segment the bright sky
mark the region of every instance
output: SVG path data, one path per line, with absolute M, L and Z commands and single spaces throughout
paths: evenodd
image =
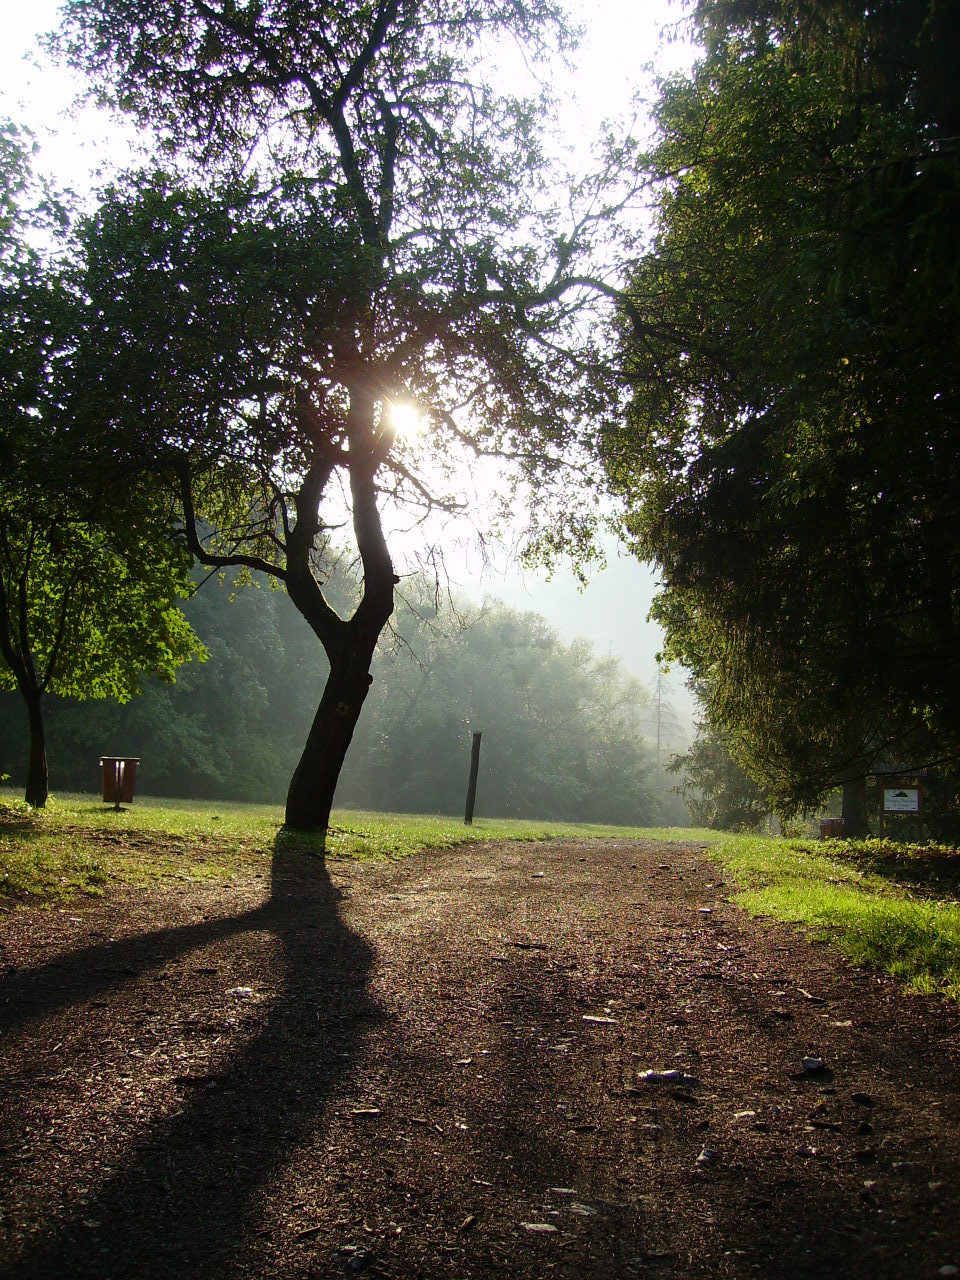
M 121 128 L 92 109 L 85 109 L 72 121 L 67 118 L 77 85 L 63 69 L 53 67 L 37 46 L 37 37 L 57 26 L 59 0 L 33 0 L 28 4 L 7 4 L 0 47 L 0 113 L 32 127 L 38 134 L 43 147 L 41 168 L 64 184 L 83 185 L 88 174 L 123 151 Z M 676 25 L 682 11 L 681 0 L 567 0 L 570 11 L 587 31 L 577 58 L 577 71 L 557 87 L 570 95 L 571 104 L 566 116 L 582 139 L 594 135 L 601 120 L 627 112 L 633 92 L 650 84 L 643 68 L 654 62 L 665 73 L 689 63 L 689 48 L 684 43 L 661 40 L 661 34 Z
M 77 85 L 64 70 L 52 66 L 36 45 L 37 36 L 56 26 L 59 0 L 33 0 L 28 4 L 7 4 L 0 55 L 0 114 L 32 128 L 42 146 L 37 168 L 60 184 L 85 190 L 99 166 L 122 165 L 131 153 L 121 126 L 89 107 L 69 116 Z M 654 589 L 653 571 L 630 557 L 620 558 L 613 552 L 608 570 L 595 576 L 581 595 L 571 572 L 561 569 L 552 582 L 511 569 L 482 575 L 467 562 L 459 575 L 465 594 L 499 596 L 513 607 L 541 612 L 567 642 L 579 636 L 588 639 L 600 655 L 612 654 L 649 686 L 656 679 L 655 656 L 663 640 L 657 628 L 645 620 Z M 630 102 L 638 88 L 649 97 L 653 81 L 645 69 L 652 63 L 664 75 L 689 64 L 691 52 L 685 43 L 662 40 L 662 33 L 678 23 L 682 10 L 680 0 L 568 0 L 568 7 L 587 30 L 574 73 L 556 86 L 569 99 L 564 111 L 573 144 L 594 138 L 602 121 L 630 114 Z M 683 719 L 689 717 L 692 704 L 675 675 L 670 698 Z

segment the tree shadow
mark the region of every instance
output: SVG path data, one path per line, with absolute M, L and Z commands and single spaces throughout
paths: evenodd
M 69 1280 L 118 1274 L 146 1279 L 177 1274 L 196 1278 L 226 1275 L 257 1227 L 257 1194 L 322 1122 L 330 1099 L 352 1066 L 367 1032 L 383 1015 L 366 993 L 373 952 L 339 917 L 338 897 L 322 858 L 308 858 L 280 834 L 274 847 L 269 897 L 264 904 L 242 914 L 144 933 L 112 943 L 85 948 L 25 976 L 5 979 L 9 1002 L 1 1007 L 0 1032 L 60 1008 L 77 1018 L 83 1002 L 154 970 L 240 943 L 250 956 L 270 954 L 266 982 L 216 993 L 224 1013 L 196 1023 L 195 1060 L 205 1063 L 202 1070 L 180 1070 L 168 1062 L 162 1100 L 111 1157 L 113 1166 L 88 1195 L 76 1196 L 68 1186 L 52 1189 L 64 1197 L 65 1209 L 53 1205 L 47 1222 L 35 1227 L 29 1244 L 11 1251 L 5 1276 Z M 56 1049 L 51 1046 L 46 1068 L 56 1070 Z M 179 1010 L 164 1010 L 168 1032 Z M 7 1096 L 4 1109 L 16 1111 L 16 1099 Z M 78 1181 L 85 1171 L 73 1167 L 69 1176 Z M 145 1059 L 137 1057 L 138 1071 L 147 1072 Z M 104 1037 L 110 1029 L 110 1014 L 104 1016 Z

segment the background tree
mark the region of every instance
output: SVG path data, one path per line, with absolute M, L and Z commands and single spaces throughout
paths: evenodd
M 707 722 L 700 722 L 695 740 L 684 754 L 674 756 L 669 770 L 681 778 L 678 789 L 697 824 L 723 830 L 742 831 L 757 829 L 770 816 L 770 804 L 762 789 L 745 772 L 732 756 L 725 736 L 713 730 Z
M 358 729 L 357 739 L 338 794 L 344 803 L 406 811 L 462 812 L 472 732 L 484 733 L 478 800 L 480 811 L 489 815 L 643 825 L 654 820 L 658 807 L 652 795 L 653 760 L 640 728 L 650 698 L 640 682 L 628 677 L 614 659 L 598 659 L 586 642 L 564 645 L 539 615 L 515 612 L 498 603 L 438 610 L 423 580 L 414 594 L 407 589 L 396 623 L 402 647 L 394 654 L 385 653 L 376 687 Z
M 564 645 L 537 615 L 514 613 L 498 603 L 438 605 L 428 578 L 405 579 L 400 605 L 373 665 L 375 680 L 338 785 L 337 805 L 396 811 L 462 813 L 472 727 L 482 726 L 484 733 L 480 801 L 486 815 L 647 824 L 659 817 L 650 744 L 641 731 L 649 695 L 614 662 L 597 658 L 586 644 Z M 102 753 L 142 756 L 142 787 L 151 794 L 268 802 L 281 799 L 296 759 L 296 739 L 310 728 L 311 698 L 320 697 L 325 673 L 317 667 L 314 635 L 281 594 L 257 579 L 235 595 L 226 583 L 207 582 L 184 605 L 186 616 L 208 652 L 207 662 L 186 666 L 173 685 L 148 679 L 141 694 L 123 705 L 105 703 L 95 708 L 71 699 L 50 698 L 48 721 L 55 786 L 91 791 L 97 784 L 97 759 Z M 0 743 L 0 770 L 19 774 L 20 735 L 13 733 Z M 349 598 L 349 580 L 328 587 Z
M 388 0 L 330 8 L 301 0 L 240 5 L 220 0 L 160 0 L 146 9 L 130 0 L 69 0 L 60 48 L 91 77 L 98 94 L 158 131 L 163 153 L 181 166 L 170 174 L 142 174 L 113 188 L 87 230 L 87 295 L 101 331 L 83 354 L 108 438 L 132 452 L 150 449 L 158 466 L 176 474 L 188 543 L 197 560 L 214 568 L 242 565 L 279 580 L 326 650 L 330 674 L 286 799 L 290 826 L 324 830 L 345 754 L 366 697 L 376 640 L 392 611 L 397 577 L 385 537 L 384 510 L 402 508 L 414 516 L 458 509 L 450 468 L 472 457 L 511 458 L 519 488 L 538 492 L 528 544 L 546 558 L 568 548 L 584 556 L 597 504 L 577 501 L 570 479 L 588 468 L 588 444 L 612 402 L 596 352 L 602 332 L 589 313 L 607 287 L 588 276 L 596 247 L 610 221 L 606 179 L 587 183 L 570 198 L 585 211 L 571 217 L 550 206 L 540 129 L 550 104 L 513 98 L 490 88 L 485 71 L 514 42 L 534 61 L 569 45 L 569 33 L 551 0 L 450 4 L 445 0 Z M 324 592 L 329 535 L 349 519 L 362 569 L 362 597 L 345 616 L 332 607 Z M 421 417 L 428 430 L 405 437 L 397 430 L 401 406 Z M 504 510 L 513 511 L 513 492 L 503 489 Z
M 668 632 L 668 647 L 707 684 L 709 722 L 730 735 L 735 753 L 784 809 L 811 806 L 830 786 L 847 783 L 847 816 L 862 827 L 863 774 L 883 758 L 933 762 L 955 758 L 960 747 L 960 590 L 958 264 L 950 230 L 960 218 L 960 97 L 950 65 L 960 29 L 958 5 L 885 1 L 865 9 L 840 0 L 764 5 L 746 2 L 696 5 L 693 22 L 706 51 L 690 76 L 665 83 L 657 110 L 659 140 L 648 164 L 657 191 L 655 239 L 633 274 L 629 358 L 635 396 L 628 426 L 607 436 L 609 470 L 632 504 L 630 526 L 641 554 L 656 558 L 665 582 L 654 611 Z
M 66 210 L 31 178 L 28 143 L 9 125 L 0 134 L 0 460 L 0 688 L 16 688 L 25 705 L 29 729 L 29 762 L 26 774 L 26 801 L 41 808 L 48 798 L 48 776 L 43 704 L 45 693 L 125 699 L 139 688 L 140 673 L 149 669 L 171 679 L 177 665 L 200 649 L 174 601 L 189 591 L 188 556 L 170 540 L 170 513 L 143 475 L 122 477 L 124 512 L 118 510 L 118 477 L 102 477 L 79 465 L 66 439 L 76 427 L 71 389 L 78 309 L 64 258 Z

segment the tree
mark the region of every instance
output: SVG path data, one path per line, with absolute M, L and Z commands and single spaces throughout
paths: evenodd
M 176 475 L 188 545 L 196 558 L 214 569 L 240 565 L 278 579 L 327 652 L 330 675 L 287 796 L 286 823 L 295 828 L 325 830 L 337 779 L 369 687 L 373 649 L 393 609 L 397 576 L 385 535 L 384 511 L 404 510 L 406 522 L 461 509 L 449 473 L 466 458 L 505 457 L 515 465 L 513 487 L 503 489 L 503 510 L 513 512 L 516 491 L 536 493 L 528 546 L 547 559 L 565 550 L 585 557 L 597 504 L 576 498 L 576 478 L 595 484 L 588 446 L 615 401 L 601 360 L 602 323 L 593 310 L 614 291 L 590 273 L 594 253 L 612 224 L 616 166 L 572 192 L 576 215 L 558 212 L 549 198 L 540 124 L 550 105 L 499 94 L 484 78 L 494 59 L 515 42 L 535 61 L 569 45 L 570 36 L 552 0 L 389 0 L 335 7 L 297 0 L 236 4 L 220 0 L 159 0 L 146 10 L 128 0 L 69 0 L 60 48 L 91 76 L 98 94 L 159 131 L 161 151 L 180 166 L 117 184 L 88 228 L 87 296 L 102 333 L 86 354 L 91 394 L 111 439 L 132 451 L 148 447 L 158 467 Z M 340 615 L 325 597 L 325 558 L 332 530 L 349 520 L 362 570 L 362 594 L 353 611 Z M 397 427 L 403 408 L 428 429 L 405 438 Z
M 660 817 L 650 786 L 655 774 L 650 747 L 641 732 L 650 696 L 611 659 L 598 659 L 587 644 L 564 645 L 537 615 L 515 613 L 498 604 L 438 603 L 430 579 L 426 575 L 405 580 L 397 610 L 373 663 L 374 682 L 337 787 L 338 807 L 462 814 L 471 731 L 482 726 L 484 738 L 480 799 L 485 814 L 645 825 Z M 142 756 L 141 777 L 150 794 L 274 802 L 281 796 L 297 757 L 290 730 L 306 734 L 310 721 L 310 698 L 322 692 L 323 672 L 317 669 L 314 636 L 280 593 L 258 580 L 236 593 L 225 583 L 207 582 L 183 605 L 185 615 L 208 652 L 207 661 L 189 666 L 173 684 L 147 679 L 143 692 L 124 705 L 108 704 L 95 710 L 69 699 L 50 699 L 47 720 L 54 781 L 63 788 L 90 790 L 99 753 Z M 0 773 L 20 744 L 7 738 L 0 745 Z
M 696 739 L 684 755 L 675 755 L 669 767 L 671 773 L 682 775 L 678 789 L 696 822 L 712 828 L 739 831 L 756 829 L 770 814 L 770 804 L 762 789 L 748 776 L 731 755 L 724 734 L 713 731 L 706 721 L 699 723 Z
M 186 553 L 169 541 L 169 514 L 145 477 L 129 474 L 123 479 L 124 499 L 134 513 L 118 510 L 115 477 L 95 480 L 64 441 L 77 428 L 70 388 L 77 308 L 64 263 L 57 260 L 58 237 L 63 238 L 66 215 L 62 205 L 32 183 L 27 142 L 11 125 L 0 132 L 0 323 L 4 337 L 0 358 L 0 666 L 0 688 L 17 688 L 26 706 L 30 738 L 25 800 L 36 808 L 45 805 L 49 788 L 42 700 L 49 691 L 79 697 L 127 697 L 139 688 L 139 673 L 148 668 L 171 680 L 177 664 L 200 649 L 174 601 L 189 590 Z M 49 261 L 31 243 L 31 238 L 51 245 Z
M 698 4 L 693 19 L 707 50 L 691 75 L 664 84 L 657 113 L 659 140 L 648 165 L 657 189 L 655 239 L 632 276 L 628 355 L 635 396 L 628 426 L 606 438 L 609 471 L 632 505 L 630 527 L 640 552 L 658 561 L 665 585 L 654 610 L 668 632 L 668 648 L 706 683 L 710 722 L 729 735 L 734 754 L 787 811 L 810 805 L 835 784 L 847 784 L 848 807 L 875 761 L 948 761 L 960 751 L 960 588 L 958 266 L 949 228 L 960 218 L 960 100 L 948 58 L 957 41 L 957 7 L 916 1 L 859 7 L 842 1 Z
M 339 794 L 344 802 L 403 811 L 462 813 L 472 732 L 484 734 L 479 793 L 483 813 L 493 815 L 637 825 L 650 824 L 657 810 L 651 795 L 652 758 L 639 728 L 650 698 L 640 682 L 626 676 L 615 659 L 598 658 L 584 641 L 565 646 L 539 615 L 513 612 L 497 601 L 439 609 L 425 580 L 404 584 L 404 600 L 393 625 L 402 643 L 397 651 L 380 657 L 377 686 L 366 706 Z

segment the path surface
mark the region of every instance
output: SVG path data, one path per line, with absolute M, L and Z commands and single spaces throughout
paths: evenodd
M 381 864 L 309 864 L 278 857 L 259 879 L 214 889 L 182 885 L 44 912 L 23 910 L 0 915 L 0 1277 L 54 1280 L 185 1280 L 242 1277 L 621 1277 L 935 1277 L 960 1264 L 960 1020 L 955 1006 L 903 996 L 892 982 L 845 966 L 825 948 L 739 914 L 703 848 L 621 842 L 567 842 L 547 845 L 495 844 Z M 825 1071 L 804 1072 L 804 1056 L 822 1058 Z M 649 1071 L 681 1073 L 658 1083 L 643 1079 Z

